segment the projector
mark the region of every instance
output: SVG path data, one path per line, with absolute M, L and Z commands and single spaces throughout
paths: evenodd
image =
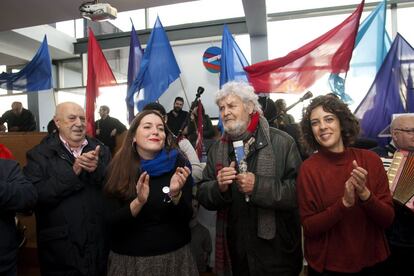
M 80 6 L 79 9 L 81 13 L 82 17 L 93 21 L 102 21 L 112 19 L 116 19 L 117 17 L 117 9 L 106 3 L 85 3 Z

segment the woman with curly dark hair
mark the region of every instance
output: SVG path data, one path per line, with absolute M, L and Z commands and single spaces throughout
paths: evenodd
M 165 121 L 159 112 L 154 110 L 146 110 L 139 113 L 131 124 L 122 146 L 112 160 L 109 166 L 107 180 L 104 190 L 108 198 L 107 207 L 107 218 L 109 234 L 110 250 L 108 265 L 108 276 L 162 275 L 191 276 L 197 274 L 197 269 L 191 254 L 190 247 L 191 234 L 189 224 L 192 217 L 192 180 L 189 161 L 173 146 L 167 135 Z
M 389 254 L 389 248 L 383 230 L 392 223 L 394 215 L 387 177 L 380 159 L 371 151 L 349 147 L 357 137 L 359 130 L 358 121 L 342 101 L 332 96 L 319 96 L 312 100 L 305 112 L 301 124 L 304 140 L 307 146 L 315 152 L 302 164 L 297 182 L 297 189 L 301 220 L 304 232 L 305 257 L 309 265 L 309 275 L 387 275 L 384 262 Z

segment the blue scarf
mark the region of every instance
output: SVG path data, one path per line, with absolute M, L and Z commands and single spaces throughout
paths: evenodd
M 146 171 L 151 177 L 154 176 L 159 176 L 163 174 L 171 171 L 174 169 L 176 162 L 178 151 L 174 149 L 169 152 L 167 152 L 164 147 L 157 155 L 156 155 L 154 159 L 150 160 L 141 160 L 141 165 L 142 171 Z

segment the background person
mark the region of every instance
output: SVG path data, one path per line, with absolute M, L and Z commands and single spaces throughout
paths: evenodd
M 126 131 L 126 126 L 117 119 L 109 116 L 110 109 L 107 105 L 102 105 L 99 110 L 100 119 L 95 122 L 96 134 L 96 138 L 103 142 L 108 147 L 112 153 L 115 148 L 116 144 L 116 136 Z
M 109 258 L 108 275 L 163 275 L 192 276 L 198 274 L 196 265 L 191 254 L 190 245 L 191 237 L 189 223 L 192 216 L 192 180 L 189 161 L 175 149 L 171 147 L 170 141 L 166 136 L 164 119 L 159 112 L 152 110 L 147 110 L 139 113 L 131 124 L 124 142 L 121 148 L 113 158 L 108 171 L 108 179 L 104 189 L 108 197 L 107 210 L 107 220 L 110 233 L 109 237 L 111 250 Z
M 412 263 L 414 259 L 414 208 L 413 201 L 411 200 L 406 205 L 402 205 L 401 203 L 394 201 L 395 218 L 392 225 L 386 232 L 391 252 L 389 260 L 390 270 L 391 275 L 410 275 L 413 271 Z M 408 151 L 410 153 L 414 152 L 414 114 L 401 114 L 394 118 L 391 124 L 390 129 L 392 137 L 391 143 L 384 147 L 378 147 L 373 149 L 376 153 L 380 155 L 383 161 L 384 168 L 388 169 L 396 150 Z M 414 176 L 411 180 L 412 185 L 414 185 Z
M 224 254 L 216 254 L 215 265 L 215 274 L 232 275 L 299 275 L 302 267 L 301 235 L 296 196 L 295 180 L 301 159 L 293 139 L 284 132 L 269 127 L 267 120 L 263 117 L 257 96 L 252 86 L 242 82 L 228 82 L 216 93 L 216 100 L 224 126 L 224 137 L 211 147 L 208 154 L 207 165 L 203 173 L 203 181 L 199 186 L 197 197 L 201 205 L 210 210 L 219 210 L 217 218 L 216 252 L 224 252 Z M 235 166 L 235 157 L 232 141 L 244 141 L 247 166 L 247 172 L 241 172 Z M 227 251 L 231 260 L 221 258 Z M 249 201 L 245 201 L 248 195 Z
M 181 97 L 176 97 L 174 101 L 173 111 L 172 109 L 167 115 L 167 124 L 170 131 L 176 136 L 179 134 L 179 129 L 180 131 L 181 127 L 186 120 L 188 115 L 188 112 L 182 110 L 184 105 L 184 99 Z
M 28 110 L 23 107 L 21 102 L 13 102 L 11 106 L 13 108 L 7 111 L 1 116 L 0 121 L 0 130 L 5 132 L 6 128 L 3 123 L 7 123 L 7 128 L 9 132 L 13 132 L 34 131 L 36 130 L 36 121 L 34 115 Z
M 23 171 L 36 188 L 38 195 L 38 202 L 35 209 L 37 241 L 40 266 L 42 275 L 79 275 L 96 276 L 105 275 L 107 260 L 106 240 L 104 235 L 103 202 L 102 190 L 105 170 L 110 158 L 109 149 L 97 140 L 86 136 L 85 113 L 82 107 L 72 102 L 67 102 L 57 105 L 54 120 L 59 132 L 47 136 L 36 146 L 27 153 L 27 164 Z
M 388 181 L 380 159 L 372 152 L 367 150 L 348 147 L 357 137 L 359 132 L 359 123 L 344 102 L 334 97 L 328 96 L 320 96 L 313 99 L 304 114 L 301 125 L 305 141 L 309 148 L 318 151 L 306 159 L 301 166 L 297 182 L 297 189 L 301 220 L 304 232 L 304 238 L 305 258 L 309 264 L 308 275 L 353 275 L 388 275 L 385 269 L 384 262 L 390 254 L 384 231 L 392 222 L 394 215 L 391 196 L 388 186 Z
M 274 123 L 277 127 L 278 128 L 283 128 L 287 126 L 287 125 L 294 124 L 295 122 L 294 117 L 290 114 L 287 113 L 286 107 L 286 103 L 284 99 L 279 99 L 275 101 L 276 113 L 276 118 L 274 122 Z
M 0 275 L 9 276 L 17 276 L 17 256 L 19 244 L 21 242 L 16 225 L 15 217 L 17 211 L 22 211 L 29 210 L 34 207 L 37 197 L 36 191 L 32 184 L 27 180 L 21 172 L 19 165 L 16 161 L 4 159 L 3 156 L 0 160 L 0 224 Z

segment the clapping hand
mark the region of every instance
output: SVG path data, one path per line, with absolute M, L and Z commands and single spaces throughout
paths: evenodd
M 78 175 L 81 173 L 82 169 L 83 169 L 88 172 L 92 172 L 95 171 L 98 165 L 99 158 L 100 146 L 98 145 L 94 150 L 84 153 L 80 156 L 76 158 L 73 167 L 74 172 Z
M 148 198 L 149 192 L 149 176 L 147 172 L 143 172 L 140 176 L 137 182 L 136 186 L 136 190 L 138 203 L 139 203 L 142 205 L 146 203 Z
M 147 201 L 150 189 L 149 186 L 149 178 L 150 178 L 147 172 L 142 172 L 137 182 L 136 187 L 136 193 L 137 195 L 135 199 L 131 201 L 130 206 L 131 213 L 133 217 L 136 217 L 140 211 L 143 206 Z
M 346 207 L 352 207 L 355 203 L 355 194 L 357 194 L 360 200 L 364 201 L 370 198 L 371 193 L 366 186 L 366 181 L 368 173 L 364 168 L 360 167 L 355 160 L 352 162 L 353 168 L 351 175 L 345 184 L 345 190 L 343 198 L 343 202 Z
M 355 188 L 355 190 L 360 199 L 363 201 L 367 200 L 370 197 L 371 193 L 367 187 L 366 185 L 366 181 L 368 173 L 364 168 L 360 167 L 356 161 L 354 160 L 352 163 L 354 168 L 351 173 L 351 177 L 350 179 L 352 184 Z
M 180 192 L 186 181 L 188 177 L 191 173 L 190 169 L 187 167 L 177 167 L 177 168 L 170 181 L 170 196 L 173 197 L 177 196 Z

